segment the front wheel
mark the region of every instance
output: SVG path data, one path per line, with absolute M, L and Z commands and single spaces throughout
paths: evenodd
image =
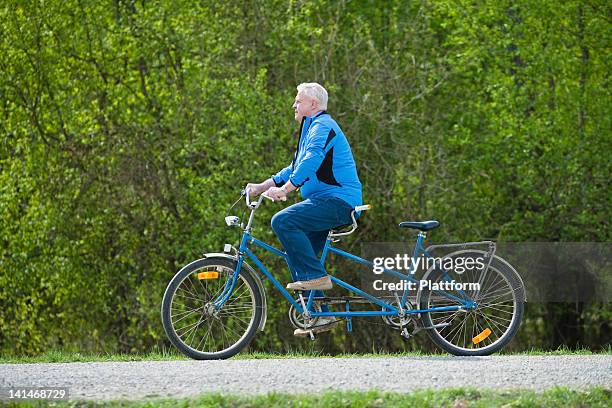
M 462 305 L 464 298 L 476 301 L 476 307 L 465 310 L 431 311 L 422 315 L 422 323 L 431 339 L 435 344 L 451 354 L 463 356 L 485 356 L 498 351 L 510 341 L 518 331 L 524 313 L 524 288 L 522 282 L 514 271 L 502 258 L 494 257 L 489 268 L 484 276 L 484 280 L 481 279 L 482 269 L 458 274 L 448 270 L 434 270 L 428 278 L 432 288 L 424 288 L 420 298 L 420 310 Z M 478 294 L 475 290 L 436 290 L 433 284 L 453 280 L 459 283 L 477 283 L 482 280 Z M 474 256 L 473 252 L 461 252 L 450 255 L 455 258 L 459 257 Z
M 215 257 L 194 261 L 180 270 L 169 283 L 163 298 L 161 311 L 163 327 L 171 343 L 188 357 L 199 360 L 224 359 L 231 357 L 239 352 L 249 344 L 255 334 L 263 315 L 263 296 L 251 275 L 241 270 L 230 297 L 219 310 L 215 309 L 213 303 L 221 294 L 226 283 L 235 271 L 237 261 L 221 257 Z

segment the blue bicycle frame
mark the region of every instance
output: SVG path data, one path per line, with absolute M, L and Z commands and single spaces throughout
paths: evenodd
M 347 302 L 346 311 L 340 312 L 316 312 L 312 307 L 314 296 L 314 291 L 310 291 L 306 306 L 311 317 L 329 316 L 344 317 L 348 320 L 357 316 L 397 316 L 402 312 L 406 314 L 418 314 L 428 312 L 455 311 L 461 309 L 466 309 L 474 306 L 474 302 L 463 291 L 458 291 L 461 298 L 440 290 L 433 291 L 450 299 L 457 301 L 460 305 L 433 308 L 429 309 L 413 309 L 403 310 L 385 301 L 363 291 L 335 277 L 330 275 L 333 283 L 368 300 L 372 303 L 381 306 L 382 310 L 378 311 L 350 311 Z M 235 271 L 228 279 L 222 292 L 214 303 L 216 309 L 220 309 L 230 296 L 232 292 L 242 267 L 246 255 L 253 263 L 274 285 L 281 293 L 295 308 L 300 313 L 304 313 L 304 309 L 300 303 L 296 301 L 280 282 L 273 276 L 249 248 L 249 244 L 254 244 L 284 259 L 288 265 L 286 253 L 253 237 L 248 228 L 243 233 L 238 252 L 238 261 Z M 426 234 L 419 232 L 413 254 L 413 261 L 410 268 L 406 274 L 390 269 L 383 268 L 383 272 L 405 281 L 419 283 L 412 276 L 417 265 L 416 260 L 419 255 L 430 256 L 422 245 Z M 328 235 L 321 257 L 321 263 L 325 262 L 327 254 L 331 252 L 370 267 L 375 264 L 364 259 L 332 246 L 332 237 Z M 405 287 L 401 299 L 401 305 L 406 305 L 410 289 Z

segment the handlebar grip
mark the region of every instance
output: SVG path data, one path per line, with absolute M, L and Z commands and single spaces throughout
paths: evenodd
M 277 200 L 275 200 L 271 197 L 264 194 L 262 194 L 263 197 L 272 201 L 274 202 Z M 282 201 L 286 201 L 287 199 L 288 198 L 284 197 L 280 200 Z
M 356 211 L 363 211 L 370 210 L 372 207 L 372 205 L 360 205 L 362 206 L 357 206 L 353 209 Z

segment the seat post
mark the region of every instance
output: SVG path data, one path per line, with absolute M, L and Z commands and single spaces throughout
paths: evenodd
M 423 250 L 423 242 L 426 238 L 427 237 L 427 233 L 423 231 L 419 231 L 415 245 L 413 257 L 416 257 L 418 252 Z
M 331 244 L 332 241 L 333 243 L 332 235 L 332 230 L 330 230 L 326 239 L 326 241 L 324 247 L 322 251 L 321 258 L 320 260 L 321 264 L 324 264 L 328 250 Z

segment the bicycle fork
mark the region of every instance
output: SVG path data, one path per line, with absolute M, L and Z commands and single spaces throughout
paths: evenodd
M 219 296 L 213 303 L 215 310 L 220 310 L 221 308 L 227 301 L 231 295 L 235 286 L 237 280 L 244 260 L 244 256 L 239 253 L 237 266 L 233 273 L 229 276 L 226 282 L 222 292 Z

